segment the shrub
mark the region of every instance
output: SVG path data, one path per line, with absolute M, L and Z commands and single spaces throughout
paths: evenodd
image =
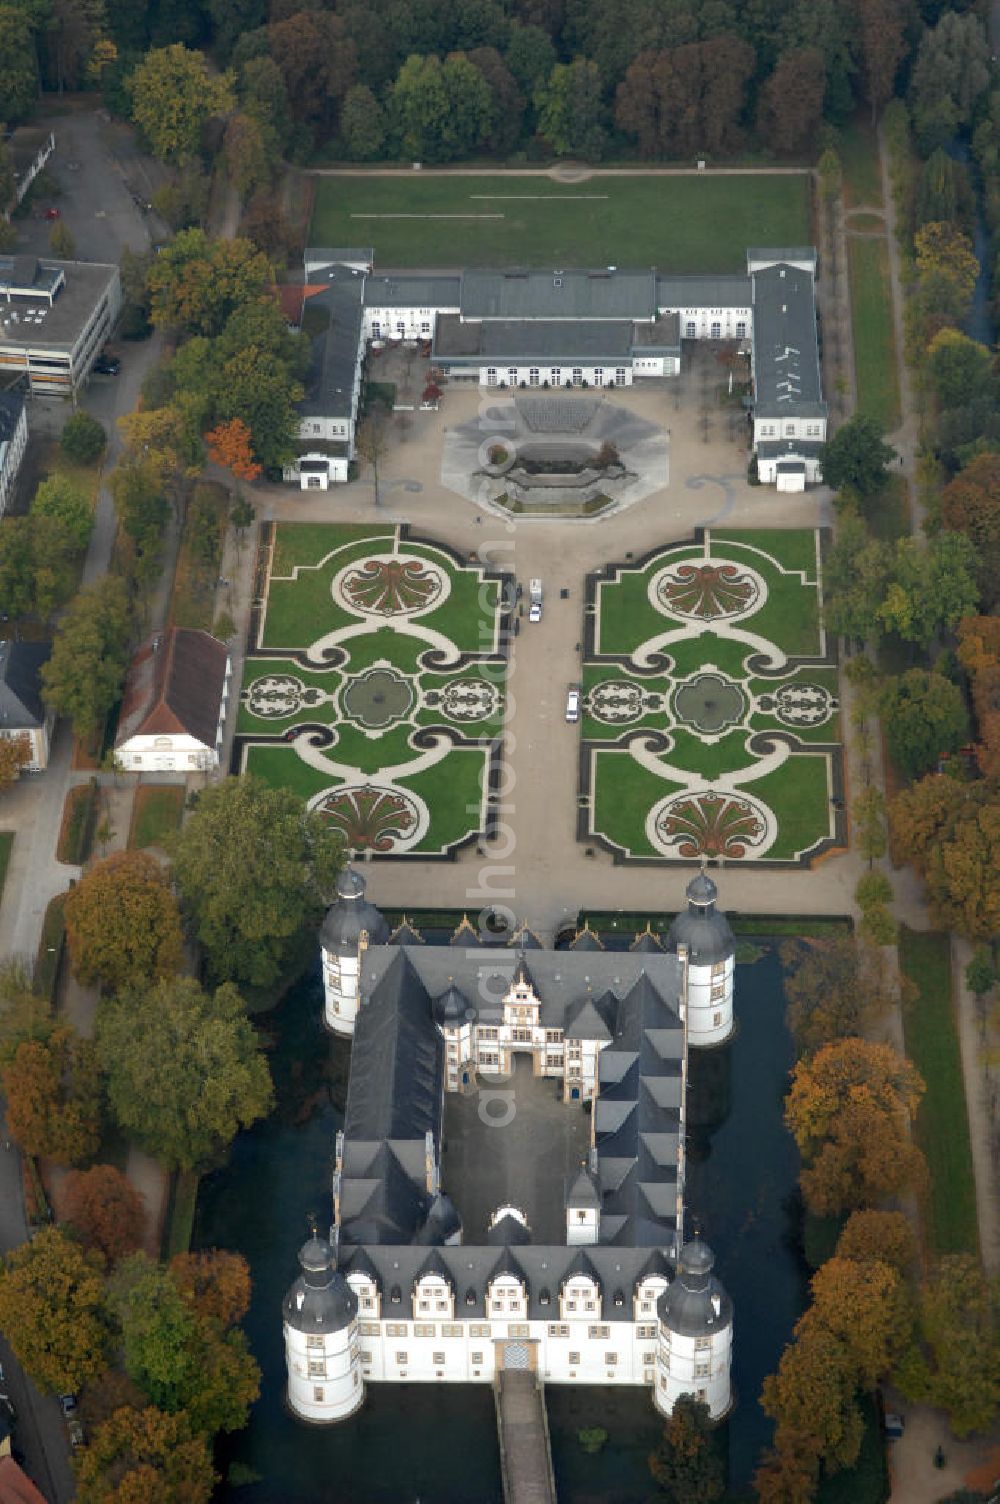
M 859 926 L 862 937 L 874 945 L 882 946 L 895 944 L 898 936 L 898 927 L 887 907 L 882 903 L 873 903 L 864 912 Z
M 509 454 L 507 450 L 504 446 L 498 444 L 494 444 L 489 447 L 488 454 L 489 463 L 494 466 L 499 466 L 505 464 L 509 458 Z
M 84 464 L 94 463 L 102 454 L 106 446 L 106 435 L 103 425 L 89 413 L 81 410 L 73 414 L 64 424 L 60 438 L 60 445 L 67 458 L 77 463 Z
M 892 901 L 893 893 L 891 883 L 884 873 L 877 871 L 870 871 L 862 876 L 856 885 L 855 898 L 861 908 L 865 909 L 876 903 L 886 904 Z

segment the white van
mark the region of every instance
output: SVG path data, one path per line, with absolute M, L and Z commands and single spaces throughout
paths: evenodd
M 542 612 L 542 583 L 540 579 L 531 579 L 529 586 L 529 623 L 536 623 L 541 620 Z

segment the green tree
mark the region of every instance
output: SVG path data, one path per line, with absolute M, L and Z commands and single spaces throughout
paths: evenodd
M 953 223 L 929 222 L 918 229 L 914 237 L 918 283 L 919 301 L 925 315 L 935 315 L 955 323 L 963 322 L 968 313 L 980 268 L 969 237 Z
M 11 958 L 0 963 L 0 1067 L 8 1067 L 21 1043 L 26 1040 L 48 1041 L 55 1027 L 48 1001 L 33 991 L 31 972 L 20 958 Z
M 302 801 L 289 790 L 273 788 L 251 775 L 226 780 L 199 793 L 194 807 L 175 842 L 174 876 L 214 975 L 266 987 L 278 979 L 302 933 L 317 922 L 343 856 L 339 840 L 318 815 L 307 813 Z
M 829 200 L 839 198 L 843 185 L 843 172 L 840 157 L 832 147 L 828 147 L 822 152 L 817 165 L 817 170 L 824 196 Z
M 109 991 L 119 991 L 126 985 L 172 975 L 181 967 L 183 940 L 178 909 L 166 871 L 154 857 L 143 851 L 126 850 L 114 853 L 88 869 L 66 898 L 65 919 L 72 970 L 78 981 L 88 986 L 100 986 Z
M 14 125 L 29 116 L 39 95 L 39 81 L 35 45 L 27 9 L 20 4 L 0 5 L 0 120 Z
M 70 717 L 76 734 L 87 737 L 98 730 L 119 695 L 128 661 L 128 645 L 131 627 L 129 603 L 122 580 L 110 575 L 78 592 L 55 631 L 51 656 L 41 671 L 43 699 L 58 713 Z
M 549 77 L 556 62 L 556 56 L 552 41 L 540 26 L 513 20 L 509 27 L 507 44 L 504 50 L 504 60 L 520 91 L 528 102 L 534 100 L 539 89 Z
M 153 1403 L 167 1413 L 186 1412 L 194 1431 L 210 1435 L 219 1430 L 238 1430 L 246 1424 L 248 1407 L 259 1391 L 259 1369 L 247 1349 L 244 1334 L 214 1316 L 203 1314 L 186 1299 L 173 1272 L 151 1261 L 144 1253 L 136 1253 L 121 1264 L 110 1283 L 110 1302 L 121 1327 L 126 1371 Z
M 885 597 L 878 612 L 885 628 L 926 649 L 940 633 L 953 631 L 961 619 L 975 614 L 979 594 L 975 581 L 976 550 L 971 540 L 959 533 L 942 531 L 926 542 L 910 537 L 897 540 L 891 562 Z
M 929 222 L 966 222 L 974 208 L 973 192 L 965 164 L 955 161 L 940 147 L 930 154 L 922 169 L 918 185 L 915 211 L 917 228 Z
M 227 982 L 214 993 L 204 992 L 192 977 L 176 977 L 125 990 L 117 999 L 102 1002 L 98 1016 L 97 1049 L 106 1072 L 109 1107 L 121 1127 L 135 1136 L 168 1168 L 190 1169 L 206 1163 L 227 1147 L 236 1133 L 270 1111 L 272 1096 L 269 1072 L 238 991 Z
M 375 161 L 382 155 L 388 131 L 388 123 L 385 111 L 372 91 L 366 85 L 358 84 L 348 90 L 343 102 L 340 118 L 340 128 L 347 156 L 356 161 Z
M 573 155 L 596 161 L 601 157 L 605 141 L 601 81 L 597 64 L 583 56 L 568 64 L 557 63 L 545 83 L 539 86 L 535 95 L 538 134 L 546 141 L 557 156 Z
M 917 140 L 922 153 L 946 146 L 958 132 L 970 124 L 975 104 L 990 83 L 990 48 L 982 20 L 972 14 L 959 15 L 951 11 L 942 15 L 936 26 L 924 32 L 910 78 L 909 97 Z
M 25 1040 L 17 1047 L 9 1064 L 0 1073 L 0 1077 L 7 1099 L 7 1126 L 10 1134 L 26 1153 L 65 1164 L 76 1164 L 95 1154 L 100 1140 L 101 1114 L 101 1082 L 92 1045 L 65 1025 L 54 1028 L 46 1040 Z
M 824 480 L 834 490 L 850 489 L 863 499 L 874 495 L 884 486 L 886 468 L 897 456 L 895 451 L 885 443 L 882 429 L 875 421 L 862 414 L 854 414 L 821 449 L 821 464 Z
M 965 536 L 974 544 L 976 577 L 983 599 L 983 608 L 992 610 L 1000 599 L 1000 454 L 984 453 L 975 456 L 941 492 L 941 518 L 946 527 Z
M 222 420 L 241 419 L 250 431 L 254 459 L 266 469 L 280 467 L 294 457 L 300 421 L 297 405 L 304 393 L 303 386 L 281 361 L 276 361 L 268 351 L 255 346 L 249 346 L 229 358 L 221 368 L 216 406 L 217 417 Z
M 30 508 L 33 515 L 54 518 L 61 525 L 75 552 L 81 554 L 85 552 L 93 529 L 93 515 L 89 499 L 76 481 L 62 472 L 56 471 L 40 483 Z
M 885 855 L 887 847 L 886 814 L 885 798 L 881 790 L 873 784 L 860 791 L 854 802 L 854 822 L 857 845 L 861 854 L 870 864 Z
M 148 279 L 153 323 L 186 333 L 210 336 L 221 333 L 231 315 L 238 309 L 260 297 L 271 280 L 271 271 L 266 257 L 246 239 L 212 240 L 202 229 L 193 228 L 179 232 L 149 267 Z
M 900 676 L 889 679 L 882 691 L 881 706 L 884 730 L 889 753 L 897 767 L 910 778 L 917 778 L 936 767 L 939 760 L 953 753 L 969 738 L 969 722 L 961 689 L 941 674 L 912 669 Z
M 996 984 L 997 976 L 992 947 L 982 944 L 975 947 L 972 957 L 965 970 L 965 982 L 967 987 L 979 998 L 989 993 Z
M 251 115 L 236 111 L 227 121 L 223 144 L 226 165 L 230 180 L 244 199 L 269 186 L 273 177 L 276 160 L 270 149 L 264 127 Z
M 60 437 L 60 446 L 67 459 L 75 463 L 86 465 L 94 464 L 104 452 L 107 442 L 105 430 L 100 421 L 82 409 L 74 413 L 63 426 Z
M 131 567 L 139 585 L 150 585 L 158 575 L 161 545 L 170 517 L 170 503 L 166 494 L 159 466 L 148 457 L 125 460 L 113 471 L 109 483 L 119 524 L 132 546 Z
M 890 563 L 890 552 L 887 545 L 872 539 L 864 522 L 855 512 L 842 516 L 835 539 L 826 560 L 824 572 L 824 607 L 827 629 L 834 634 L 865 641 L 880 636 L 882 629 L 880 612 L 884 599 Z
M 992 386 L 992 355 L 988 348 L 953 328 L 944 328 L 936 334 L 927 349 L 926 367 L 940 407 L 949 408 L 966 404 Z
M 7 614 L 13 618 L 36 616 L 46 620 L 69 599 L 74 587 L 77 555 L 72 537 L 58 519 L 37 514 L 33 516 L 5 518 L 0 529 L 0 596 Z
M 125 83 L 132 101 L 132 117 L 143 133 L 154 155 L 165 162 L 178 163 L 196 156 L 200 148 L 202 129 L 211 117 L 227 115 L 234 105 L 233 82 L 230 74 L 216 75 L 209 72 L 204 55 L 178 43 L 149 51 Z
M 725 1488 L 725 1466 L 713 1439 L 713 1430 L 708 1406 L 692 1394 L 680 1395 L 664 1427 L 661 1442 L 649 1459 L 649 1467 L 668 1504 L 709 1504 L 722 1498 Z
M 69 228 L 61 219 L 52 228 L 49 238 L 49 245 L 52 256 L 62 260 L 71 260 L 75 257 L 76 247 L 75 238 Z
M 0 1276 L 0 1324 L 19 1363 L 43 1393 L 75 1393 L 107 1367 L 109 1334 L 104 1305 L 104 1289 L 99 1256 L 86 1252 L 56 1227 L 42 1228 L 31 1241 L 7 1254 Z
M 210 1443 L 206 1436 L 193 1434 L 189 1418 L 183 1413 L 169 1415 L 150 1407 L 141 1410 L 124 1405 L 94 1428 L 87 1444 L 74 1457 L 78 1504 L 133 1504 L 136 1500 L 153 1501 L 157 1504 L 209 1504 L 217 1478 L 213 1470 Z
M 1000 1402 L 1000 1283 L 984 1274 L 978 1259 L 968 1254 L 946 1255 L 919 1293 L 917 1316 L 920 1342 L 897 1372 L 896 1382 L 910 1401 L 925 1402 L 945 1410 L 954 1433 L 961 1438 L 973 1431 L 988 1431 L 995 1423 Z
M 436 56 L 414 54 L 407 58 L 399 72 L 390 96 L 390 115 L 405 156 L 432 162 L 446 162 L 468 155 L 486 139 L 492 120 L 492 98 L 485 79 L 463 54 L 455 54 L 442 61 Z

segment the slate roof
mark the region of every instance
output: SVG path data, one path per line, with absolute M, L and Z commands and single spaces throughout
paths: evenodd
M 825 417 L 828 409 L 822 397 L 813 277 L 810 273 L 783 262 L 752 274 L 754 333 L 753 338 L 754 414 L 756 418 Z
M 416 962 L 425 952 L 404 947 L 371 947 L 363 953 L 361 990 L 363 1002 L 357 1017 L 352 1048 L 350 1081 L 344 1128 L 347 1140 L 421 1139 L 429 1130 L 439 1143 L 443 1103 L 443 1040 L 433 1021 L 427 993 L 415 980 Z M 372 985 L 368 957 L 381 957 L 378 985 Z M 454 953 L 441 947 L 441 954 L 454 962 Z
M 752 301 L 751 279 L 746 274 L 709 276 L 658 275 L 656 279 L 656 304 L 659 309 L 681 310 L 688 308 L 724 308 L 729 307 L 750 308 Z
M 40 670 L 50 656 L 52 644 L 45 642 L 16 642 L 2 641 L 0 645 L 0 732 L 38 729 L 45 724 L 46 711 L 41 695 Z
M 472 358 L 498 362 L 527 363 L 532 361 L 569 365 L 585 361 L 604 360 L 609 363 L 629 360 L 633 346 L 633 324 L 625 321 L 520 319 L 462 323 L 458 315 L 440 315 L 436 322 L 431 354 L 442 359 Z
M 762 440 L 757 443 L 756 448 L 758 458 L 775 458 L 783 455 L 805 458 L 818 457 L 823 446 L 821 442 L 798 439 L 783 439 L 779 440 Z
M 305 395 L 297 407 L 304 417 L 351 418 L 354 413 L 354 390 L 359 348 L 362 332 L 364 274 L 343 266 L 337 266 L 324 273 L 314 275 L 316 281 L 307 288 L 301 326 L 311 339 L 311 360 L 305 383 Z
M 364 303 L 367 308 L 411 307 L 434 309 L 458 309 L 460 305 L 462 278 L 460 274 L 446 275 L 403 273 L 376 275 L 365 278 Z
M 355 955 L 362 930 L 367 934 L 370 943 L 383 944 L 389 937 L 388 924 L 377 907 L 365 898 L 366 882 L 357 869 L 348 864 L 338 876 L 335 901 L 328 910 L 320 929 L 320 944 L 330 954 Z
M 656 313 L 655 278 L 653 271 L 629 270 L 507 270 L 469 269 L 462 276 L 460 314 L 464 320 L 521 319 L 610 320 L 652 319 Z
M 188 734 L 208 748 L 215 748 L 229 657 L 227 647 L 205 631 L 171 627 L 148 638 L 134 656 L 126 677 L 115 745 L 117 749 L 137 735 Z
M 344 1274 L 333 1266 L 333 1251 L 329 1243 L 315 1235 L 300 1248 L 299 1260 L 303 1273 L 294 1283 L 285 1298 L 282 1311 L 285 1322 L 294 1329 L 310 1334 L 327 1334 L 346 1328 L 358 1313 L 357 1299 L 347 1282 Z
M 677 1277 L 658 1300 L 658 1314 L 668 1328 L 679 1335 L 690 1337 L 708 1335 L 731 1324 L 733 1312 L 732 1302 L 726 1291 L 713 1274 L 714 1255 L 705 1243 L 696 1238 L 681 1248 L 677 1266 Z

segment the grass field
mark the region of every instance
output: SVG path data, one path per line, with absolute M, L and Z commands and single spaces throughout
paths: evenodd
M 859 412 L 879 423 L 886 432 L 892 432 L 899 424 L 899 395 L 887 240 L 848 239 L 853 331 Z
M 817 540 L 814 530 L 717 534 L 713 530 L 704 544 L 669 547 L 597 586 L 594 651 L 582 667 L 584 772 L 580 792 L 590 802 L 588 831 L 613 845 L 624 859 L 690 857 L 695 849 L 736 859 L 789 862 L 801 859 L 836 834 L 830 813 L 841 735 L 836 667 L 824 660 L 818 617 Z M 757 660 L 763 648 L 775 672 L 761 678 Z M 780 760 L 766 768 L 759 763 L 778 748 Z
M 847 207 L 867 206 L 878 207 L 883 203 L 882 183 L 877 138 L 869 117 L 866 113 L 857 116 L 842 132 L 837 148 L 842 164 Z
M 933 1256 L 956 1252 L 979 1253 L 975 1185 L 961 1060 L 952 1001 L 950 942 L 948 934 L 900 929 L 900 958 L 903 971 L 918 989 L 917 1001 L 903 1013 L 906 1052 L 923 1077 L 927 1088 L 916 1119 L 916 1136 L 930 1169 L 930 1185 L 925 1222 L 926 1241 Z
M 747 246 L 806 244 L 810 239 L 810 197 L 808 176 L 596 176 L 574 184 L 557 183 L 545 176 L 498 177 L 469 174 L 393 177 L 375 174 L 319 179 L 309 236 L 311 245 L 374 247 L 376 265 L 386 267 L 451 267 L 522 264 L 576 266 L 653 266 L 675 273 L 723 273 L 743 270 Z
M 179 786 L 159 786 L 147 785 L 137 789 L 133 806 L 133 812 L 128 844 L 131 848 L 143 849 L 152 846 L 163 847 L 166 838 L 180 827 L 185 798 L 185 789 Z

